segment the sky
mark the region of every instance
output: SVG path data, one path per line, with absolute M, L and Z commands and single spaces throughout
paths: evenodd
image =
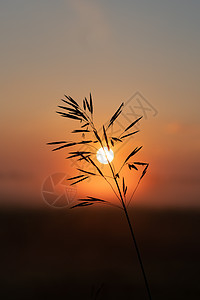
M 106 122 L 124 100 L 125 104 L 136 92 L 146 101 L 145 105 L 152 109 L 141 124 L 141 134 L 132 143 L 143 144 L 143 149 L 139 158 L 150 163 L 149 171 L 140 187 L 135 201 L 139 204 L 159 206 L 200 207 L 199 203 L 200 131 L 199 113 L 200 107 L 199 63 L 200 43 L 200 21 L 199 16 L 200 2 L 193 0 L 158 1 L 154 0 L 122 1 L 40 0 L 1 0 L 0 5 L 1 66 L 0 79 L 1 119 L 0 176 L 1 206 L 45 206 L 41 194 L 42 184 L 49 175 L 58 172 L 63 172 L 69 175 L 75 174 L 71 163 L 65 160 L 66 152 L 52 153 L 46 143 L 53 140 L 73 138 L 69 133 L 76 127 L 76 123 L 60 118 L 55 112 L 64 94 L 70 95 L 79 102 L 91 92 L 95 103 L 95 119 L 98 126 Z M 87 188 L 83 185 L 77 188 L 80 194 Z M 101 192 L 101 184 L 97 183 L 95 192 Z M 131 144 L 123 151 L 130 150 Z

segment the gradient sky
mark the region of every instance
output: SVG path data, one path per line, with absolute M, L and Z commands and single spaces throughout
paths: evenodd
M 76 124 L 64 120 L 55 113 L 56 107 L 65 92 L 80 101 L 91 91 L 94 99 L 97 124 L 105 123 L 122 102 L 127 100 L 138 90 L 158 111 L 157 117 L 149 117 L 142 125 L 142 132 L 138 141 L 145 146 L 140 158 L 151 163 L 151 168 L 137 196 L 152 205 L 199 206 L 200 161 L 199 157 L 200 147 L 200 124 L 199 120 L 200 102 L 200 66 L 199 62 L 200 44 L 200 2 L 196 0 L 187 1 L 181 0 L 158 1 L 154 0 L 122 1 L 40 0 L 1 0 L 0 5 L 1 67 L 1 119 L 0 178 L 1 202 L 20 205 L 30 196 L 40 195 L 41 184 L 45 177 L 54 172 L 62 171 L 70 174 L 74 172 L 64 158 L 66 153 L 52 153 L 45 143 L 49 141 L 67 138 L 70 131 Z M 35 202 L 28 201 L 29 204 L 40 205 L 43 200 L 39 196 Z

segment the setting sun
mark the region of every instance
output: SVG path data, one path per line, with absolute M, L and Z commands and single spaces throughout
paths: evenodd
M 110 162 L 113 160 L 114 156 L 114 154 L 112 150 L 110 149 L 109 151 L 107 147 L 103 147 L 105 148 L 100 148 L 97 152 L 97 159 L 100 163 L 104 164 L 108 164 L 108 160 Z

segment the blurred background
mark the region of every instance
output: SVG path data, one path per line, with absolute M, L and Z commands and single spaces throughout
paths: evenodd
M 96 127 L 106 123 L 122 102 L 126 103 L 124 114 L 119 118 L 118 129 L 123 128 L 140 115 L 144 116 L 139 125 L 141 132 L 116 153 L 116 162 L 120 162 L 124 154 L 128 154 L 133 147 L 143 145 L 137 160 L 150 162 L 150 168 L 140 186 L 130 207 L 130 212 L 154 299 L 200 299 L 199 275 L 200 191 L 199 156 L 200 144 L 199 99 L 200 95 L 199 78 L 200 22 L 199 18 L 200 4 L 197 0 L 158 1 L 154 0 L 118 1 L 61 0 L 55 1 L 8 0 L 0 2 L 1 64 L 1 82 L 0 97 L 1 101 L 0 196 L 1 282 L 0 295 L 5 299 L 43 299 L 47 297 L 77 299 L 93 299 L 91 293 L 103 284 L 98 299 L 134 299 L 147 299 L 143 281 L 126 222 L 122 212 L 108 207 L 100 207 L 70 210 L 69 199 L 73 200 L 88 193 L 111 198 L 111 194 L 98 182 L 88 182 L 70 190 L 64 177 L 75 175 L 74 161 L 65 159 L 68 151 L 53 152 L 46 142 L 61 140 L 73 140 L 74 136 L 70 133 L 78 124 L 59 117 L 55 112 L 64 94 L 70 95 L 80 103 L 91 92 L 94 99 Z M 63 185 L 67 190 L 69 198 L 64 197 L 54 206 L 55 197 L 63 192 Z M 130 190 L 135 186 L 136 178 L 127 173 Z

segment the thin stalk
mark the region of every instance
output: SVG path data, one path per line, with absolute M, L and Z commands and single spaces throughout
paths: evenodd
M 104 151 L 105 155 L 111 171 L 112 173 L 113 178 L 115 182 L 117 189 L 118 190 L 122 205 L 124 211 L 129 227 L 133 241 L 136 251 L 138 259 L 140 265 L 144 280 L 148 296 L 149 300 L 153 300 L 152 299 L 148 283 L 146 275 L 142 261 L 139 249 L 137 243 L 130 220 L 128 213 L 119 185 L 116 177 L 112 166 L 107 157 L 105 150 Z M 100 142 L 102 149 L 104 149 L 102 141 Z M 134 194 L 135 190 L 133 193 Z M 138 183 L 139 185 L 139 182 Z
M 128 223 L 131 234 L 135 247 L 137 255 L 139 261 L 143 276 L 145 283 L 146 288 L 149 299 L 149 300 L 153 300 L 152 299 L 148 283 L 144 268 L 141 257 L 140 253 L 136 240 L 133 230 L 128 213 L 126 206 L 123 199 L 121 191 L 119 185 L 115 176 L 113 176 L 114 179 L 120 196 L 124 212 Z M 113 172 L 112 166 L 108 160 L 108 162 L 110 167 L 113 175 L 114 175 L 114 170 Z
M 139 180 L 130 198 L 127 204 L 127 208 L 128 207 L 137 189 L 139 185 L 140 181 L 141 180 Z
M 128 212 L 125 205 L 123 205 L 123 209 L 128 223 L 131 234 L 135 247 L 138 258 L 142 272 L 145 283 L 146 288 L 149 299 L 150 300 L 152 300 L 151 294 L 147 279 L 144 268 L 141 257 L 140 253 L 136 240 L 131 223 L 129 217 Z
M 120 202 L 120 199 L 116 192 L 115 191 L 111 183 L 105 178 L 106 181 L 109 185 L 116 196 L 119 200 Z

